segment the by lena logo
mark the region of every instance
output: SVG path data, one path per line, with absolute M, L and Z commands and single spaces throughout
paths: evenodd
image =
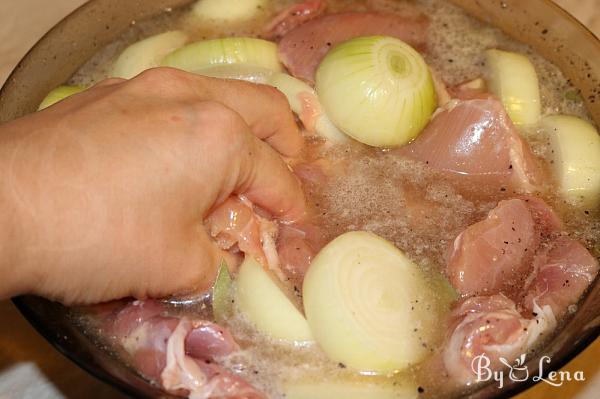
M 550 385 L 557 387 L 562 386 L 565 382 L 574 381 L 585 381 L 585 377 L 583 371 L 576 371 L 572 373 L 569 371 L 551 371 L 544 379 L 544 368 L 552 359 L 548 356 L 542 356 L 539 361 L 537 375 L 530 375 L 528 367 L 525 363 L 527 354 L 523 354 L 514 361 L 514 363 L 510 363 L 506 358 L 500 357 L 499 360 L 507 368 L 502 370 L 494 370 L 491 366 L 491 361 L 484 353 L 473 358 L 471 365 L 473 371 L 477 378 L 476 382 L 487 382 L 493 380 L 497 382 L 499 388 L 503 388 L 507 379 L 514 382 L 521 382 L 530 379 L 535 382 L 541 381 Z

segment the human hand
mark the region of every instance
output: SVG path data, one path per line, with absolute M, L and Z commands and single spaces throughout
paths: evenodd
M 0 245 L 2 280 L 0 284 L 0 298 L 30 292 L 69 304 L 93 303 L 129 296 L 138 298 L 158 297 L 207 289 L 213 282 L 217 266 L 225 255 L 212 241 L 201 224 L 210 210 L 233 194 L 242 194 L 277 218 L 296 219 L 304 214 L 304 198 L 298 182 L 277 153 L 292 157 L 301 149 L 302 141 L 285 97 L 273 88 L 236 81 L 226 81 L 198 76 L 171 69 L 160 68 L 148 71 L 129 81 L 111 79 L 42 111 L 0 126 Z

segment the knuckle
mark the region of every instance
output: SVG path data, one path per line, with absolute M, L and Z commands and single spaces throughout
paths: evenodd
M 206 101 L 197 105 L 197 111 L 201 119 L 197 125 L 199 134 L 203 135 L 208 132 L 212 137 L 218 138 L 214 142 L 215 147 L 215 152 L 222 153 L 227 156 L 238 156 L 242 153 L 244 149 L 251 145 L 252 136 L 244 120 L 238 113 L 226 106 L 216 101 Z
M 155 89 L 162 90 L 166 88 L 173 89 L 183 89 L 187 90 L 189 86 L 187 74 L 183 71 L 177 69 L 164 67 L 160 67 L 156 68 L 152 68 L 144 71 L 132 79 L 132 81 L 147 90 L 151 90 Z
M 240 115 L 228 107 L 216 101 L 204 101 L 197 105 L 197 111 L 207 126 L 210 126 L 212 131 L 217 131 L 220 136 L 225 136 L 232 141 L 237 141 L 242 134 L 246 129 L 245 123 Z
M 275 106 L 289 108 L 289 103 L 286 96 L 281 91 L 274 87 L 270 86 L 264 86 L 264 90 L 269 99 L 273 102 Z

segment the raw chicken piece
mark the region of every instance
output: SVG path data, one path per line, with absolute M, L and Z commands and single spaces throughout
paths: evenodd
M 283 271 L 287 278 L 297 289 L 301 289 L 304 276 L 312 260 L 318 252 L 326 243 L 323 233 L 317 226 L 306 223 L 305 224 L 285 225 L 281 225 L 277 244 L 277 248 L 279 255 Z
M 259 215 L 260 210 L 255 208 L 246 198 L 231 197 L 211 213 L 206 222 L 210 234 L 216 239 L 219 246 L 225 250 L 238 249 L 244 253 L 257 259 L 263 266 L 277 275 L 281 281 L 292 281 L 297 287 L 301 287 L 304 274 L 316 252 L 324 245 L 322 234 L 317 227 L 309 223 L 279 224 Z M 320 168 L 313 165 L 312 172 Z
M 529 311 L 533 313 L 534 301 L 541 306 L 549 305 L 558 319 L 566 313 L 570 305 L 575 305 L 583 293 L 597 276 L 599 268 L 598 262 L 588 251 L 585 247 L 578 242 L 568 237 L 560 237 L 537 254 L 534 263 L 535 270 L 531 283 L 527 289 L 524 305 Z
M 446 270 L 452 284 L 462 296 L 503 293 L 513 298 L 518 296 L 532 270 L 533 257 L 543 239 L 559 231 L 560 221 L 551 208 L 538 198 L 526 197 L 522 199 L 512 199 L 499 202 L 496 208 L 490 211 L 486 219 L 470 226 L 454 240 Z
M 328 173 L 331 170 L 332 166 L 329 160 L 325 159 L 320 159 L 310 162 L 305 162 L 299 163 L 293 166 L 294 173 L 299 177 L 304 184 L 313 184 L 317 186 L 323 184 L 327 181 Z
M 292 5 L 277 15 L 265 28 L 265 32 L 264 37 L 271 40 L 280 38 L 298 26 L 321 15 L 325 11 L 326 5 L 326 0 L 307 0 L 302 2 Z
M 299 290 L 302 286 L 304 276 L 313 258 L 326 243 L 326 238 L 323 231 L 307 217 L 304 221 L 290 224 L 279 224 L 279 230 L 277 238 L 277 247 L 281 268 L 286 280 Z M 304 160 L 293 165 L 294 174 L 299 177 L 304 185 L 317 187 L 327 184 L 328 175 L 332 172 L 333 165 L 326 159 L 320 158 L 312 161 Z
M 255 215 L 252 208 L 243 203 L 239 197 L 231 197 L 220 205 L 210 214 L 206 220 L 206 224 L 210 234 L 216 241 L 220 248 L 227 250 L 232 249 L 236 244 L 241 251 L 252 254 L 259 257 L 264 261 L 264 254 L 260 245 L 260 224 Z
M 495 98 L 488 97 L 466 100 L 454 100 L 438 113 L 414 142 L 398 150 L 401 155 L 426 163 L 431 168 L 446 173 L 457 181 L 468 181 L 476 184 L 479 191 L 486 187 L 492 191 L 504 190 L 508 187 L 526 192 L 539 191 L 545 178 L 544 174 L 529 146 L 522 140 L 507 114 L 501 102 Z
M 320 157 L 316 158 L 313 157 L 319 150 L 312 147 L 308 149 L 306 156 L 302 159 L 296 160 L 291 165 L 294 173 L 300 180 L 305 190 L 316 189 L 328 183 L 329 178 L 344 173 L 347 162 L 346 160 L 334 159 Z M 325 144 L 321 141 L 314 146 L 325 146 Z M 312 217 L 310 209 L 306 218 Z
M 270 220 L 257 214 L 252 204 L 246 199 L 242 197 L 231 197 L 219 206 L 207 217 L 205 224 L 211 236 L 216 240 L 219 247 L 225 250 L 238 250 L 255 258 L 264 266 L 275 271 L 279 270 L 279 262 L 275 247 L 275 240 L 278 228 L 276 222 Z
M 502 295 L 472 297 L 465 300 L 456 305 L 451 315 L 452 320 L 449 338 L 444 346 L 443 359 L 446 371 L 455 381 L 468 385 L 478 382 L 476 372 L 478 364 L 489 367 L 490 370 L 498 370 L 509 364 L 514 364 L 515 360 L 525 354 L 542 336 L 546 335 L 556 327 L 556 320 L 549 306 L 540 307 L 535 304 L 536 317 L 532 319 L 523 318 L 517 310 L 514 302 Z
M 166 365 L 161 374 L 162 385 L 167 391 L 175 393 L 182 392 L 191 399 L 227 398 L 236 399 L 264 399 L 265 397 L 242 379 L 230 373 L 216 364 L 198 359 L 188 354 L 187 344 L 190 335 L 195 328 L 193 323 L 188 318 L 182 318 L 166 343 Z
M 113 336 L 129 357 L 131 365 L 148 379 L 160 383 L 163 388 L 177 395 L 201 399 L 214 398 L 265 398 L 257 391 L 245 381 L 212 362 L 215 357 L 225 356 L 240 349 L 226 329 L 213 323 L 201 320 L 191 320 L 185 317 L 181 318 L 166 315 L 162 305 L 155 301 L 147 300 L 130 302 L 124 306 L 107 307 L 102 309 L 100 314 L 106 331 Z
M 556 319 L 564 315 L 570 306 L 576 304 L 583 293 L 598 274 L 599 264 L 583 245 L 565 236 L 559 218 L 542 199 L 531 197 L 524 197 L 500 202 L 496 208 L 491 211 L 486 219 L 467 228 L 455 241 L 447 268 L 452 284 L 465 298 L 458 304 L 453 312 L 449 338 L 444 350 L 443 359 L 447 371 L 458 383 L 467 384 L 478 382 L 474 370 L 478 364 L 493 371 L 514 363 L 514 359 L 524 355 L 543 335 L 548 335 L 556 326 Z M 517 305 L 509 297 L 517 300 L 522 312 L 517 311 Z M 487 358 L 480 358 L 483 353 Z
M 531 196 L 522 196 L 518 198 L 526 203 L 536 226 L 537 231 L 541 239 L 555 238 L 553 237 L 564 228 L 561 220 L 551 207 L 543 200 L 537 197 Z
M 387 14 L 371 12 L 349 12 L 347 13 L 329 15 L 308 21 L 287 33 L 279 43 L 279 55 L 282 62 L 294 76 L 305 80 L 314 83 L 316 69 L 323 58 L 332 47 L 342 42 L 359 36 L 382 35 L 396 37 L 419 49 L 423 49 L 426 41 L 426 30 L 429 20 L 424 16 L 409 18 L 395 14 Z

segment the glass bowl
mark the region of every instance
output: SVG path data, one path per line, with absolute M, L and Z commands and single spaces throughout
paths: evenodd
M 130 26 L 131 22 L 149 18 L 168 9 L 186 6 L 192 0 L 92 0 L 68 16 L 43 37 L 16 67 L 0 92 L 0 124 L 36 110 L 38 104 L 51 89 L 63 83 L 101 47 L 113 41 Z M 451 0 L 478 18 L 500 28 L 516 39 L 529 44 L 560 67 L 579 89 L 594 120 L 600 124 L 600 41 L 571 16 L 549 0 Z M 166 398 L 171 397 L 145 381 L 85 335 L 72 322 L 67 307 L 37 297 L 23 296 L 13 300 L 16 306 L 37 330 L 60 351 L 85 370 L 131 396 L 143 398 Z M 577 311 L 564 327 L 541 352 L 529 359 L 527 365 L 531 375 L 538 375 L 540 357 L 544 355 L 550 356 L 551 362 L 544 365 L 544 373 L 559 369 L 600 335 L 600 284 L 597 278 Z M 475 398 L 510 397 L 535 383 L 531 378 L 523 382 L 507 381 L 501 389 L 493 384 L 483 386 L 468 396 Z

